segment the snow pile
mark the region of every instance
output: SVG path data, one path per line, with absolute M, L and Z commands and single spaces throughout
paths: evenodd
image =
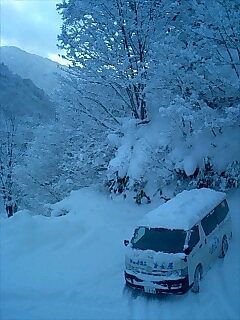
M 157 208 L 149 213 L 139 224 L 143 226 L 155 228 L 160 228 L 158 227 L 173 229 L 181 229 L 188 230 L 196 223 L 201 219 L 217 205 L 226 198 L 226 194 L 222 192 L 218 192 L 207 188 L 200 189 L 195 189 L 188 191 L 184 191 L 180 193 L 175 197 Z
M 137 221 L 149 210 L 149 206 L 136 207 L 132 203 L 111 201 L 107 196 L 102 195 L 91 189 L 86 188 L 72 193 L 69 197 L 54 206 L 55 210 L 67 210 L 69 214 L 59 217 L 30 216 L 27 212 L 21 212 L 12 218 L 0 220 L 0 319 L 63 320 L 121 320 L 133 319 L 138 320 L 189 320 L 216 319 L 223 320 L 228 319 L 235 320 L 239 319 L 240 309 L 239 305 L 240 291 L 239 283 L 240 277 L 240 266 L 239 257 L 240 235 L 238 231 L 240 222 L 239 211 L 239 192 L 235 192 L 228 198 L 233 220 L 233 239 L 229 247 L 229 251 L 224 260 L 218 260 L 201 282 L 201 293 L 197 296 L 190 292 L 182 296 L 165 296 L 155 297 L 139 296 L 134 298 L 124 290 L 124 260 L 125 248 L 122 241 L 132 232 Z

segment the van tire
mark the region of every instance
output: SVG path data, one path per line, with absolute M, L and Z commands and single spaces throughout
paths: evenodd
M 219 258 L 224 258 L 228 250 L 228 242 L 227 237 L 225 234 L 222 240 L 221 252 L 220 253 Z
M 194 277 L 193 285 L 192 286 L 191 291 L 195 293 L 199 293 L 200 289 L 200 282 L 202 278 L 202 266 L 199 264 L 196 268 L 195 270 Z

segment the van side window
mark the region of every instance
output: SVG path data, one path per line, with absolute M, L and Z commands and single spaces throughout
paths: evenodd
M 218 223 L 219 224 L 224 220 L 227 215 L 227 214 L 229 210 L 228 205 L 226 200 L 225 200 L 222 202 L 216 207 L 214 211 L 216 212 Z
M 199 230 L 198 226 L 194 226 L 191 231 L 190 239 L 189 240 L 188 245 L 190 250 L 192 250 L 199 241 L 200 240 L 199 231 Z
M 218 224 L 218 221 L 216 212 L 213 210 L 206 216 L 202 219 L 201 224 L 205 233 L 207 236 L 215 229 Z

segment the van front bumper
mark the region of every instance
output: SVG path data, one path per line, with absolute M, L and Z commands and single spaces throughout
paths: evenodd
M 170 294 L 182 294 L 186 293 L 189 289 L 189 281 L 188 276 L 184 277 L 185 278 L 173 279 L 169 279 L 158 281 L 151 280 L 150 283 L 148 280 L 147 282 L 141 279 L 134 275 L 130 274 L 125 271 L 125 276 L 126 284 L 128 287 L 142 291 L 146 291 L 145 288 L 151 286 L 149 287 L 153 288 L 156 294 L 164 294 L 162 293 Z

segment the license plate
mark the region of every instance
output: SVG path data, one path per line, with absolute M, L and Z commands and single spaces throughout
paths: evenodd
M 147 293 L 156 294 L 156 289 L 151 287 L 144 287 L 144 291 Z

